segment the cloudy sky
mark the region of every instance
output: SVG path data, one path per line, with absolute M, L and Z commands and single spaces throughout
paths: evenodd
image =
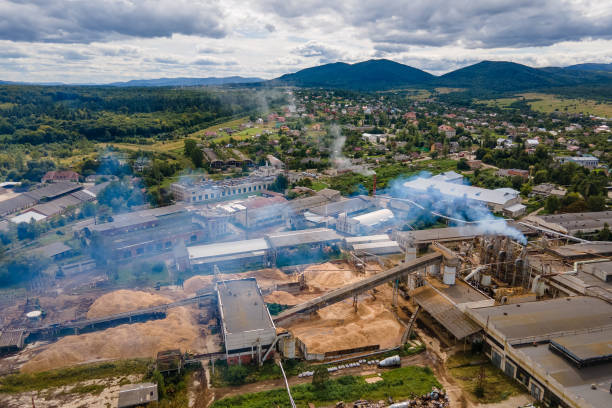
M 307 67 L 335 61 L 355 62 L 372 58 L 387 58 L 439 74 L 486 59 L 515 61 L 533 66 L 557 66 L 585 62 L 612 62 L 612 1 L 608 0 L 298 0 L 0 0 L 0 80 L 81 83 L 99 83 L 135 79 L 186 76 L 195 77 L 240 75 L 270 78 Z

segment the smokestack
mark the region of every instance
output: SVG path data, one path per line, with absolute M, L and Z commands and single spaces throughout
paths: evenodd
M 377 177 L 376 173 L 374 173 L 373 178 L 373 187 L 372 196 L 374 196 L 376 195 L 376 191 Z

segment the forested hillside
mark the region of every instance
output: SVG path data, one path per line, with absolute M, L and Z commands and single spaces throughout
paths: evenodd
M 174 132 L 187 132 L 194 131 L 235 115 L 243 115 L 256 110 L 261 98 L 253 92 L 234 90 L 208 90 L 197 88 L 184 89 L 156 88 L 65 87 L 52 87 L 5 85 L 0 87 L 0 142 L 12 144 L 23 143 L 38 144 L 78 140 L 84 138 L 95 141 L 112 141 L 135 142 L 144 137 L 167 139 L 177 136 Z

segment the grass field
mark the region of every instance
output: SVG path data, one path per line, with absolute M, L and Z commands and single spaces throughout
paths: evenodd
M 500 370 L 491 364 L 487 358 L 483 354 L 457 353 L 449 358 L 447 365 L 452 376 L 456 378 L 461 384 L 462 388 L 467 391 L 471 398 L 480 403 L 495 403 L 500 402 L 512 396 L 523 394 L 525 391 L 517 382 L 508 377 Z M 482 365 L 470 365 L 471 362 L 478 361 L 487 361 L 483 364 L 485 368 L 484 395 L 479 398 L 475 392 L 478 382 L 479 375 Z
M 533 110 L 547 113 L 551 113 L 556 111 L 571 114 L 576 114 L 581 113 L 607 117 L 612 117 L 612 104 L 585 99 L 579 99 L 565 98 L 555 95 L 540 93 L 526 93 L 512 97 L 478 101 L 488 106 L 497 106 L 501 108 L 508 108 L 514 102 L 524 98 Z
M 422 395 L 431 391 L 433 387 L 442 388 L 429 368 L 410 366 L 387 371 L 382 374 L 383 381 L 368 384 L 364 377 L 352 376 L 345 376 L 337 379 L 329 380 L 325 387 L 318 389 L 311 384 L 303 384 L 291 387 L 291 392 L 297 407 L 303 408 L 307 407 L 309 402 L 317 406 L 329 406 L 334 404 L 338 401 L 352 401 L 363 399 L 378 401 L 391 397 L 395 400 L 407 399 Z M 284 388 L 274 390 L 241 395 L 218 400 L 211 406 L 214 408 L 265 408 L 290 405 L 287 394 Z

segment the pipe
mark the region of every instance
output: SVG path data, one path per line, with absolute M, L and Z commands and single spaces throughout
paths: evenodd
M 273 342 L 263 357 L 260 361 L 260 365 L 262 365 L 269 355 L 274 348 L 276 344 L 281 337 L 290 337 L 290 333 L 282 333 L 284 334 L 277 335 L 274 340 Z
M 485 268 L 484 266 L 480 266 L 471 271 L 465 278 L 462 279 L 466 282 L 467 282 Z
M 546 228 L 540 226 L 536 226 L 528 223 L 522 222 L 517 222 L 517 223 L 532 229 L 539 230 L 543 232 L 544 232 L 555 235 L 582 243 L 591 243 L 591 241 L 586 240 L 569 235 L 560 233 L 556 231 Z
M 574 262 L 574 267 L 572 271 L 569 271 L 562 274 L 578 273 L 578 266 L 580 265 L 593 263 L 606 262 L 611 260 L 609 259 L 594 259 L 596 260 L 592 260 L 580 261 Z

